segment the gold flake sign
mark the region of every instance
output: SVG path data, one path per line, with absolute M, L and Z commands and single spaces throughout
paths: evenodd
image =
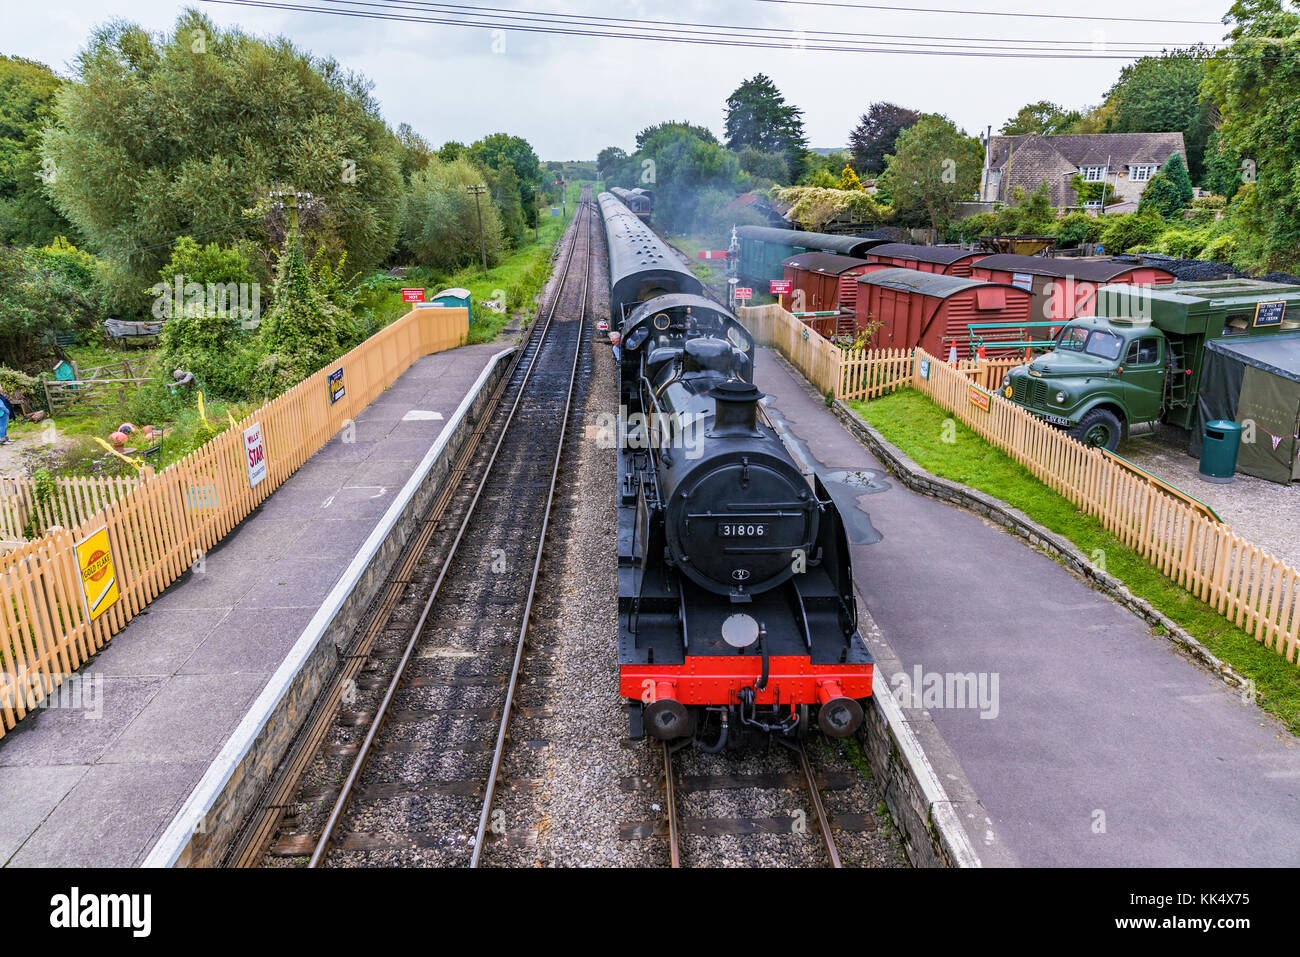
M 75 549 L 88 618 L 93 621 L 115 604 L 119 596 L 118 582 L 112 556 L 107 527 L 104 526 L 75 545 Z

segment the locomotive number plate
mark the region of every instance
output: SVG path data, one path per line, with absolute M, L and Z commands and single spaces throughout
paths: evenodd
M 716 527 L 717 537 L 744 538 L 762 537 L 768 534 L 769 528 L 766 523 L 718 523 Z

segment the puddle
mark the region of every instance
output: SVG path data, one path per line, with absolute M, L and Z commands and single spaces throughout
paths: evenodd
M 890 486 L 883 481 L 883 473 L 877 470 L 863 469 L 822 471 L 818 468 L 818 474 L 824 483 L 833 483 L 842 484 L 857 490 L 859 494 L 866 493 L 876 493 L 888 490 Z

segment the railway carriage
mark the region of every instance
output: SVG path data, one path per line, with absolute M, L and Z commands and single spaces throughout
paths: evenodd
M 631 735 L 690 742 L 707 751 L 780 736 L 802 736 L 815 724 L 830 736 L 850 736 L 860 727 L 872 680 L 873 662 L 858 629 L 847 538 L 839 513 L 818 477 L 806 478 L 760 410 L 762 394 L 754 383 L 754 339 L 727 308 L 709 298 L 671 250 L 608 193 L 599 197 L 609 251 L 612 325 L 621 332 L 618 467 L 619 637 L 620 693 L 628 699 Z
M 618 187 L 614 187 L 609 191 L 641 220 L 646 223 L 650 222 L 653 210 L 653 194 L 641 188 L 630 190 Z

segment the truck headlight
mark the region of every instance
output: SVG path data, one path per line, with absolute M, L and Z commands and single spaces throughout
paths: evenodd
M 1063 404 L 1066 400 L 1066 394 L 1062 391 L 1058 391 L 1055 396 L 1055 400 L 1057 404 Z
M 1002 381 L 1002 387 L 1005 388 L 1011 384 L 1011 377 L 1009 372 L 1004 375 L 1004 379 Z

